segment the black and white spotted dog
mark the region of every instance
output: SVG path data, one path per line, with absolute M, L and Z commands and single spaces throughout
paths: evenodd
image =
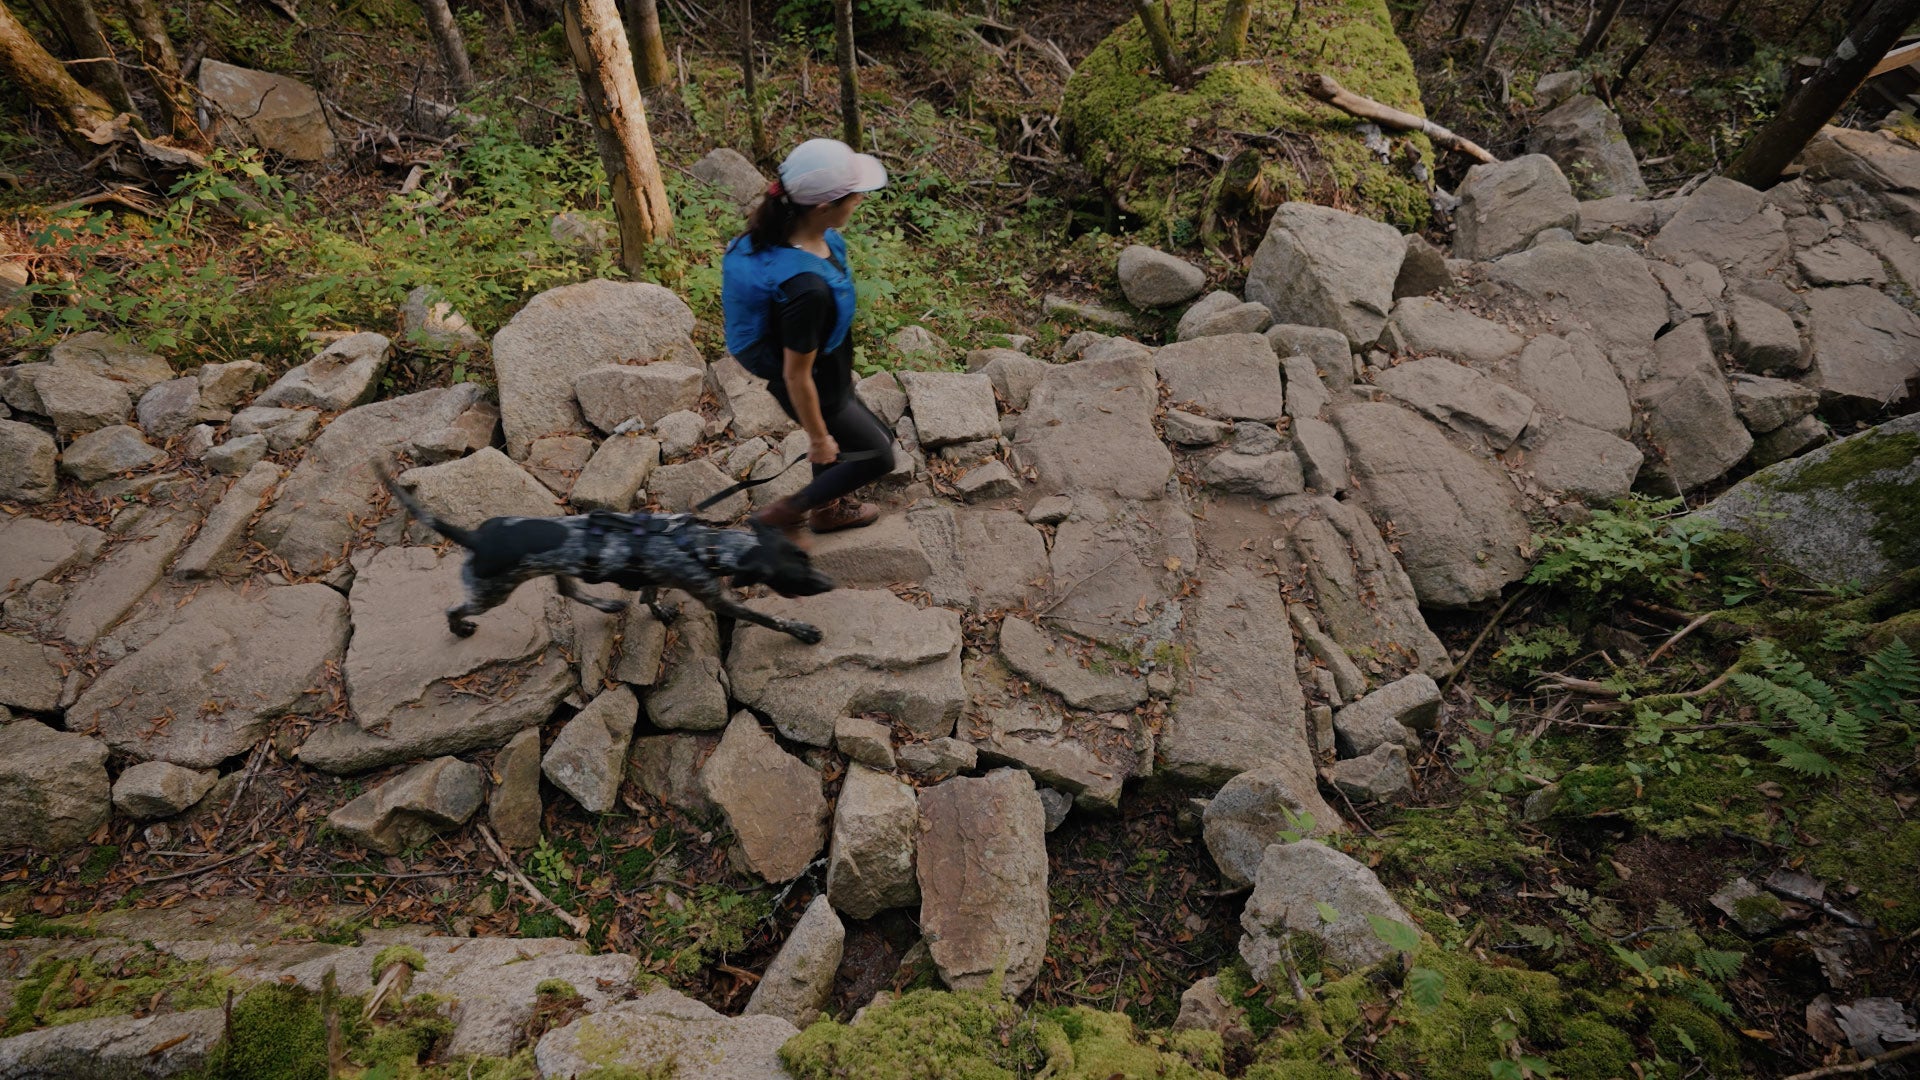
M 658 618 L 668 622 L 677 612 L 657 601 L 658 588 L 680 588 L 717 613 L 789 634 L 803 643 L 818 644 L 823 634 L 813 625 L 764 614 L 742 604 L 729 587 L 764 583 L 785 597 L 815 595 L 832 590 L 836 583 L 811 565 L 807 553 L 774 528 L 757 524 L 749 531 L 710 527 L 684 514 L 617 513 L 604 511 L 566 517 L 494 517 L 469 530 L 441 521 L 396 482 L 383 465 L 379 477 L 409 514 L 469 551 L 461 576 L 468 593 L 464 602 L 447 610 L 449 631 L 465 638 L 476 630 L 470 618 L 503 604 L 521 583 L 540 576 L 556 576 L 559 594 L 613 615 L 625 610 L 626 602 L 584 595 L 577 584 L 609 582 L 636 592 Z

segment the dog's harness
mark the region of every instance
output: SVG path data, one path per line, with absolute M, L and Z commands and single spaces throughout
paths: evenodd
M 595 510 L 588 513 L 585 526 L 588 538 L 580 579 L 588 583 L 600 583 L 620 575 L 624 565 L 617 561 L 603 570 L 602 553 L 610 547 L 609 536 L 628 535 L 638 537 L 664 537 L 683 553 L 709 567 L 714 565 L 719 551 L 709 543 L 701 543 L 706 530 L 685 528 L 693 520 L 688 514 L 626 514 L 603 510 Z

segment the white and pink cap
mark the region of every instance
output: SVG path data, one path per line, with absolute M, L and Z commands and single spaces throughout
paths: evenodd
M 845 143 L 831 139 L 814 139 L 802 143 L 791 152 L 779 168 L 779 186 L 793 203 L 810 206 L 827 204 L 854 193 L 878 190 L 887 184 L 888 178 L 885 168 L 878 159 L 870 155 L 856 153 Z

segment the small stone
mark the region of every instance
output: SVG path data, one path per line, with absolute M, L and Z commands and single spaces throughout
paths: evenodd
M 1071 707 L 1103 712 L 1129 709 L 1146 699 L 1144 683 L 1139 677 L 1113 672 L 1101 672 L 1084 665 L 1072 651 L 1026 620 L 1010 616 L 1003 621 L 999 642 L 1001 658 L 1014 670 L 1060 696 Z
M 1277 452 L 1285 447 L 1286 442 L 1277 429 L 1270 424 L 1250 422 L 1240 422 L 1232 426 L 1233 443 L 1232 448 L 1235 452 L 1250 455 L 1259 455 Z
M 149 444 L 137 429 L 129 425 L 118 424 L 95 430 L 74 439 L 60 459 L 60 471 L 83 483 L 92 483 L 114 475 L 145 469 L 165 461 L 167 454 Z
M 1439 686 L 1425 673 L 1416 673 L 1382 687 L 1336 713 L 1334 722 L 1342 755 L 1346 757 L 1364 756 L 1383 744 L 1396 743 L 1408 749 L 1418 749 L 1418 732 L 1431 729 L 1437 724 L 1441 703 Z
M 1304 491 L 1305 482 L 1298 456 L 1284 451 L 1261 455 L 1248 455 L 1229 450 L 1214 456 L 1200 471 L 1199 478 L 1207 486 L 1226 491 L 1255 495 L 1264 498 L 1276 498 Z
M 901 388 L 897 374 L 891 372 L 880 372 L 861 379 L 855 389 L 856 395 L 882 421 L 890 425 L 897 423 L 906 412 L 907 404 L 907 395 Z
M 1304 780 L 1284 766 L 1265 766 L 1240 773 L 1228 781 L 1207 805 L 1202 816 L 1206 846 L 1225 879 L 1236 884 L 1252 884 L 1269 845 L 1283 842 L 1283 831 L 1303 836 L 1339 831 L 1342 826 L 1338 819 L 1318 820 L 1310 807 L 1319 801 L 1317 793 L 1299 791 L 1299 785 L 1311 783 L 1310 775 Z
M 767 191 L 767 180 L 746 156 L 729 147 L 720 147 L 712 150 L 697 161 L 689 170 L 694 177 L 725 192 L 738 207 L 747 208 Z
M 1217 291 L 1210 294 L 1194 305 L 1183 315 L 1176 330 L 1175 339 L 1182 342 L 1225 335 L 1262 332 L 1273 323 L 1273 315 L 1263 304 L 1242 301 L 1231 293 Z
M 1406 749 L 1399 745 L 1390 743 L 1379 746 L 1364 756 L 1337 761 L 1323 770 L 1326 780 L 1355 800 L 1370 801 L 1386 801 L 1411 789 L 1411 778 Z
M 1323 757 L 1333 755 L 1336 751 L 1337 744 L 1334 723 L 1334 709 L 1331 705 L 1316 704 L 1309 707 L 1309 721 L 1312 729 L 1316 752 Z
M 16 421 L 0 419 L 0 501 L 42 502 L 52 498 L 57 489 L 56 466 L 58 450 L 53 438 L 37 427 Z
M 614 234 L 610 223 L 570 211 L 563 211 L 550 218 L 549 235 L 554 242 L 589 255 L 596 253 L 611 245 Z
M 573 484 L 569 498 L 575 507 L 582 510 L 602 509 L 623 513 L 634 508 L 636 500 L 661 458 L 661 444 L 652 438 L 633 433 L 609 436 L 594 452 Z
M 1755 468 L 1762 468 L 1797 456 L 1830 441 L 1831 435 L 1824 423 L 1814 416 L 1809 415 L 1770 431 L 1756 436 L 1748 460 Z
M 1203 270 L 1179 258 L 1142 245 L 1131 245 L 1123 250 L 1118 260 L 1118 276 L 1122 291 L 1130 304 L 1143 309 L 1172 306 L 1193 298 L 1205 286 L 1206 275 Z
M 58 649 L 13 634 L 0 634 L 0 705 L 33 712 L 52 712 L 59 707 L 63 684 L 62 655 Z
M 540 733 L 538 727 L 529 727 L 516 734 L 495 756 L 492 767 L 493 788 L 488 797 L 488 819 L 499 842 L 509 850 L 526 850 L 538 844 L 541 834 L 542 806 L 540 789 L 541 763 Z
M 441 352 L 476 351 L 484 345 L 482 337 L 469 322 L 434 286 L 422 285 L 411 290 L 404 301 L 399 318 L 401 340 L 411 347 Z
M 915 839 L 919 822 L 915 789 L 890 775 L 856 763 L 849 766 L 835 814 L 826 883 L 827 896 L 836 908 L 855 919 L 868 919 L 884 910 L 916 904 L 920 897 L 914 866 Z
M 476 766 L 449 756 L 419 764 L 342 806 L 327 817 L 328 824 L 348 840 L 384 854 L 397 855 L 430 839 L 433 835 L 465 823 L 481 805 L 484 772 Z
M 696 447 L 706 437 L 705 422 L 700 415 L 692 411 L 682 410 L 663 416 L 652 425 L 653 434 L 658 438 L 662 460 L 671 461 L 684 456 Z
M 1040 787 L 1038 791 L 1045 817 L 1045 831 L 1050 834 L 1058 829 L 1066 820 L 1074 804 L 1074 799 L 1072 795 L 1050 787 Z
M 231 410 L 251 395 L 254 390 L 266 380 L 267 367 L 255 361 L 244 360 L 225 363 L 204 364 L 195 374 L 198 382 L 200 400 L 204 406 L 214 409 Z
M 254 406 L 241 410 L 233 416 L 228 429 L 229 438 L 258 434 L 264 434 L 272 452 L 283 452 L 308 441 L 317 427 L 319 413 L 314 410 Z
M 1283 944 L 1292 934 L 1303 934 L 1318 944 L 1321 956 L 1341 971 L 1357 971 L 1392 956 L 1395 951 L 1374 932 L 1371 915 L 1415 928 L 1417 924 L 1395 901 L 1371 870 L 1344 854 L 1316 841 L 1305 840 L 1270 846 L 1263 856 L 1252 893 L 1240 918 L 1245 933 L 1238 948 L 1256 980 L 1286 979 L 1282 971 Z M 1330 922 L 1323 917 L 1327 908 L 1339 916 Z
M 767 1015 L 779 1017 L 805 1029 L 829 1005 L 844 946 L 845 928 L 824 894 L 815 897 L 759 981 L 742 1012 L 743 1016 Z
M 1069 495 L 1055 495 L 1043 498 L 1037 501 L 1027 514 L 1027 522 L 1038 525 L 1056 525 L 1066 520 L 1072 514 L 1073 500 Z
M 1431 294 L 1452 285 L 1453 277 L 1444 254 L 1417 232 L 1405 235 L 1405 255 L 1391 293 L 1395 299 Z
M 211 449 L 203 458 L 206 465 L 215 472 L 231 475 L 244 473 L 263 460 L 269 447 L 267 437 L 261 433 L 229 440 Z
M 1170 408 L 1163 417 L 1163 427 L 1168 441 L 1181 446 L 1204 446 L 1217 444 L 1225 439 L 1233 427 L 1227 423 L 1180 410 Z
M 567 498 L 577 479 L 590 459 L 595 449 L 593 442 L 584 436 L 568 434 L 538 438 L 532 441 L 523 465 L 526 471 L 557 496 Z
M 130 817 L 141 820 L 171 817 L 193 807 L 219 779 L 218 769 L 194 770 L 159 761 L 149 761 L 133 765 L 123 772 L 112 788 L 112 801 L 115 808 Z
M 1292 422 L 1293 442 L 1307 486 L 1322 494 L 1337 495 L 1346 491 L 1352 484 L 1346 444 L 1332 424 L 1312 417 L 1299 417 Z
M 834 740 L 835 747 L 854 761 L 874 769 L 891 772 L 895 767 L 891 730 L 886 724 L 858 717 L 846 717 L 836 722 Z
M 945 776 L 972 770 L 977 765 L 978 751 L 973 744 L 949 736 L 923 742 L 902 744 L 896 749 L 895 756 L 900 767 L 917 776 Z
M 176 445 L 179 452 L 188 459 L 198 461 L 215 445 L 216 429 L 207 424 L 198 424 L 182 436 Z
M 389 339 L 377 333 L 358 333 L 339 339 L 307 362 L 289 371 L 254 401 L 256 406 L 305 407 L 328 411 L 344 410 L 363 403 L 373 396 L 393 350 Z
M 998 438 L 999 420 L 991 380 L 985 375 L 948 372 L 904 372 L 899 376 L 907 394 L 921 446 L 931 449 L 950 444 Z
M 614 808 L 624 773 L 624 763 L 638 715 L 638 703 L 631 690 L 624 685 L 600 694 L 562 728 L 542 760 L 542 771 L 549 781 L 574 798 L 588 813 L 605 814 Z
M 1708 902 L 1732 919 L 1745 933 L 1755 936 L 1769 933 L 1779 927 L 1784 908 L 1779 900 L 1760 889 L 1744 877 L 1737 877 L 1708 897 Z
M 1813 412 L 1819 403 L 1819 391 L 1791 381 L 1740 373 L 1728 375 L 1729 387 L 1736 411 L 1749 430 L 1757 435 L 1773 431 Z
M 686 462 L 659 466 L 652 472 L 648 490 L 664 512 L 671 513 L 692 513 L 704 521 L 719 522 L 732 521 L 747 512 L 751 504 L 746 493 L 737 493 L 704 510 L 695 509 L 698 503 L 732 485 L 734 481 L 709 458 L 699 458 Z

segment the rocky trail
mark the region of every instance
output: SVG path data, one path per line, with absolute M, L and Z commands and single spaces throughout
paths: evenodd
M 419 500 L 453 524 L 604 509 L 681 512 L 739 478 L 780 477 L 708 512 L 721 524 L 800 486 L 805 446 L 758 379 L 695 346 L 692 310 L 660 285 L 595 280 L 540 293 L 490 341 L 497 399 L 472 382 L 382 396 L 393 343 L 378 331 L 345 334 L 279 377 L 248 361 L 191 368 L 91 333 L 0 368 L 0 597 L 0 851 L 11 940 L 0 944 L 12 1036 L 0 1040 L 0 1076 L 185 1076 L 246 1023 L 227 990 L 279 986 L 388 1002 L 390 1029 L 424 1038 L 434 1060 L 515 1058 L 544 1078 L 615 1066 L 692 1077 L 796 1076 L 922 971 L 948 987 L 1123 1008 L 1145 1001 L 1227 1041 L 1216 1070 L 1248 1064 L 1215 975 L 1236 953 L 1259 985 L 1299 984 L 1304 941 L 1330 969 L 1353 972 L 1409 951 L 1379 927 L 1423 925 L 1372 869 L 1393 855 L 1367 817 L 1436 803 L 1454 784 L 1435 751 L 1474 715 L 1459 635 L 1428 626 L 1474 625 L 1529 571 L 1537 528 L 1637 491 L 1684 497 L 1813 584 L 1880 586 L 1914 569 L 1920 423 L 1907 414 L 1920 374 L 1920 150 L 1877 134 L 1829 129 L 1807 152 L 1799 178 L 1763 194 L 1717 178 L 1678 198 L 1584 200 L 1545 155 L 1474 168 L 1459 190 L 1453 258 L 1384 224 L 1305 203 L 1276 210 L 1241 294 L 1208 293 L 1196 267 L 1139 246 L 1119 258 L 1121 289 L 1140 311 L 1189 305 L 1166 344 L 1083 330 L 1044 355 L 1032 338 L 972 349 L 918 333 L 894 344 L 953 366 L 869 376 L 857 392 L 900 436 L 881 522 L 813 545 L 837 592 L 749 603 L 823 627 L 817 647 L 718 618 L 687 599 L 664 626 L 641 605 L 609 617 L 532 582 L 460 640 L 445 632 L 462 556 L 401 518 L 373 471 L 392 459 Z M 1833 1022 L 1858 1053 L 1911 1018 L 1895 996 L 1847 997 Z M 92 971 L 157 994 L 90 1014 L 59 991 Z M 424 291 L 399 315 L 397 333 L 472 333 Z M 1803 890 L 1803 909 L 1849 911 Z M 1087 947 L 1121 933 L 1147 948 Z

